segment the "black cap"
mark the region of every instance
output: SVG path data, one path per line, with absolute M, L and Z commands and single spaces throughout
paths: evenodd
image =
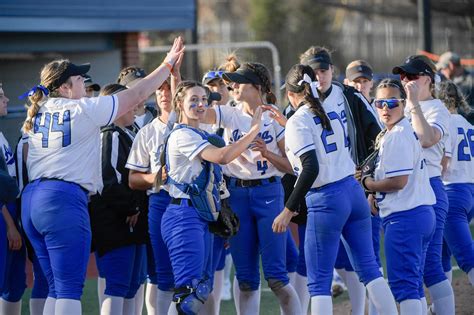
M 422 60 L 417 58 L 408 58 L 405 62 L 405 63 L 399 66 L 397 66 L 392 69 L 392 73 L 394 74 L 398 74 L 405 73 L 415 75 L 427 75 L 433 78 L 435 73 L 434 72 L 432 68 L 426 63 Z
M 89 75 L 85 74 L 84 76 L 83 74 L 84 79 L 84 83 L 86 88 L 92 88 L 95 92 L 100 91 L 100 85 L 96 83 L 94 83 Z
M 134 68 L 129 68 L 129 70 L 123 77 L 119 77 L 118 81 L 117 79 L 117 83 L 118 83 L 125 86 L 130 87 L 137 83 L 139 81 L 138 80 L 142 79 L 147 76 L 146 72 L 142 68 L 136 67 L 132 67 Z
M 310 65 L 313 70 L 320 69 L 329 70 L 330 66 L 332 63 L 331 58 L 327 52 L 323 50 L 313 55 L 307 57 L 300 62 L 304 65 Z
M 72 63 L 68 62 L 67 66 L 58 79 L 54 81 L 48 86 L 46 87 L 51 91 L 52 91 L 58 88 L 64 83 L 72 76 L 76 76 L 79 75 L 84 76 L 90 69 L 90 65 L 89 63 L 80 65 L 76 65 Z
M 239 69 L 234 72 L 227 72 L 223 73 L 222 77 L 224 80 L 233 82 L 241 84 L 253 84 L 263 86 L 263 83 L 260 78 L 252 68 L 248 67 L 244 63 Z
M 224 74 L 224 71 L 209 71 L 205 73 L 202 79 L 202 83 L 203 85 L 207 85 L 212 81 L 220 79 L 222 79 L 222 75 Z
M 373 79 L 373 71 L 369 66 L 361 64 L 355 64 L 349 68 L 346 69 L 346 77 L 349 81 L 353 81 L 361 77 L 371 80 Z
M 214 101 L 220 101 L 221 99 L 221 94 L 217 92 L 210 92 L 208 98 L 208 104 L 210 104 Z

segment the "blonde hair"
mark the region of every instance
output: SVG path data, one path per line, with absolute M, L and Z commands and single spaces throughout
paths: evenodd
M 62 60 L 56 60 L 51 62 L 47 64 L 42 68 L 40 76 L 41 80 L 41 84 L 49 90 L 49 97 L 60 97 L 59 91 L 56 89 L 52 89 L 52 85 L 55 81 L 59 79 L 70 63 L 69 60 L 64 59 Z M 28 99 L 30 105 L 27 108 L 27 116 L 24 123 L 22 128 L 24 132 L 29 132 L 33 127 L 33 119 L 39 111 L 41 107 L 40 103 L 46 96 L 41 89 L 36 89 L 36 91 L 29 96 Z M 71 81 L 69 77 L 64 84 L 71 85 Z
M 239 61 L 238 60 L 237 55 L 234 53 L 232 53 L 225 57 L 225 62 L 218 67 L 218 70 L 228 72 L 234 72 L 238 69 L 239 69 L 241 65 Z
M 468 115 L 472 112 L 472 110 L 467 102 L 466 103 L 465 97 L 459 89 L 457 85 L 451 81 L 444 81 L 440 83 L 439 90 L 437 96 L 445 105 L 447 109 L 451 112 L 457 112 L 462 113 Z

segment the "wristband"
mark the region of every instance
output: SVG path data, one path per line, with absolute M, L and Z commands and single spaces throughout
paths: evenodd
M 422 106 L 419 105 L 415 106 L 410 109 L 410 113 L 416 113 L 416 109 L 421 107 Z
M 170 63 L 166 62 L 163 62 L 162 65 L 165 65 L 168 69 L 171 73 L 173 69 L 173 67 Z

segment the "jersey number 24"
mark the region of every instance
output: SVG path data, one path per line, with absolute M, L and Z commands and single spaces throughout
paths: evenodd
M 42 148 L 48 148 L 50 134 L 54 132 L 62 132 L 62 147 L 66 147 L 71 144 L 71 133 L 70 114 L 70 110 L 63 111 L 62 123 L 60 125 L 59 120 L 60 112 L 49 113 L 49 112 L 44 113 L 44 124 L 40 124 L 43 113 L 38 113 L 35 118 L 34 125 L 34 133 L 42 133 Z

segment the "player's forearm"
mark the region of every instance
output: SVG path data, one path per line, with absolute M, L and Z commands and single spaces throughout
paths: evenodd
M 269 151 L 268 150 L 264 157 L 271 163 L 280 171 L 289 174 L 293 174 L 293 170 L 292 167 L 287 158 L 274 153 Z
M 2 206 L 2 214 L 6 224 L 8 230 L 9 229 L 14 228 L 16 229 L 16 227 L 12 217 L 11 216 L 6 206 Z
M 435 128 L 429 125 L 424 116 L 419 105 L 415 104 L 410 106 L 410 103 L 407 103 L 410 109 L 411 121 L 412 126 L 416 133 L 423 148 L 427 148 L 432 146 L 439 142 L 441 135 L 439 131 Z
M 384 179 L 379 181 L 370 180 L 366 180 L 364 183 L 367 188 L 372 191 L 381 192 L 393 192 L 398 191 L 404 188 L 406 185 L 408 181 L 408 175 L 401 175 L 403 176 L 398 176 Z
M 156 175 L 157 174 L 144 173 L 136 171 L 131 170 L 129 174 L 129 187 L 134 190 L 145 190 L 149 189 L 153 187 Z

